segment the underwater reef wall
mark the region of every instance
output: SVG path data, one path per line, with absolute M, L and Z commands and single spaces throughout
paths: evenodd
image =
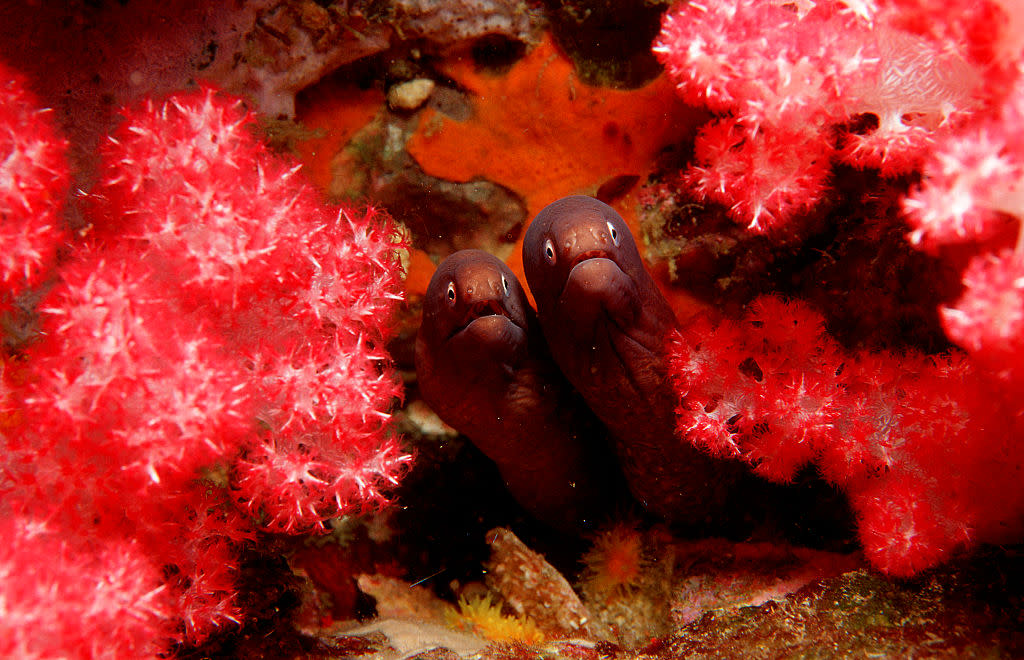
M 0 553 L 0 655 L 94 657 L 301 653 L 354 657 L 400 645 L 401 627 L 345 637 L 341 627 L 375 612 L 422 612 L 470 656 L 508 632 L 492 657 L 519 657 L 524 640 L 560 657 L 659 657 L 694 654 L 720 638 L 741 655 L 741 628 L 754 621 L 796 635 L 772 604 L 728 591 L 770 593 L 773 601 L 809 605 L 821 628 L 921 612 L 977 631 L 981 644 L 930 622 L 919 634 L 945 636 L 944 652 L 994 648 L 1020 631 L 1020 620 L 960 616 L 989 597 L 968 581 L 1002 572 L 1024 534 L 1022 231 L 1024 15 L 1013 3 L 910 0 L 796 3 L 723 0 L 704 2 L 468 0 L 441 4 L 414 0 L 254 0 L 229 3 L 133 2 L 6 3 L 0 15 L 0 312 L 3 316 L 0 403 L 0 518 L 8 543 Z M 458 250 L 477 247 L 497 256 L 524 283 L 522 244 L 529 223 L 546 205 L 569 194 L 597 197 L 619 212 L 680 325 L 667 337 L 676 432 L 664 441 L 740 465 L 763 490 L 732 490 L 740 515 L 670 530 L 636 501 L 607 514 L 617 537 L 556 538 L 510 498 L 494 465 L 423 406 L 411 358 L 424 295 L 437 263 Z M 532 618 L 526 564 L 592 625 L 570 643 Z M 531 553 L 498 583 L 480 579 L 490 528 L 514 528 Z M 820 548 L 786 554 L 777 592 L 771 567 L 697 569 L 706 553 L 764 554 L 802 543 Z M 738 538 L 770 538 L 767 546 L 688 538 L 712 530 Z M 826 608 L 835 593 L 877 604 L 878 610 Z M 951 597 L 932 607 L 907 594 L 927 585 Z M 808 636 L 785 648 L 808 650 L 832 638 Z M 595 548 L 575 584 L 571 578 L 588 542 Z

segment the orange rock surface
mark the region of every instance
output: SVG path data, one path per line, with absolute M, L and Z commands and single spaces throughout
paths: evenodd
M 406 148 L 427 174 L 460 183 L 480 177 L 503 185 L 524 197 L 531 218 L 550 202 L 569 194 L 595 194 L 599 186 L 615 177 L 632 175 L 644 179 L 662 148 L 691 138 L 708 116 L 683 104 L 664 75 L 640 89 L 624 90 L 589 86 L 578 79 L 571 63 L 547 37 L 503 74 L 479 71 L 469 56 L 453 57 L 439 65 L 440 70 L 468 93 L 473 116 L 459 122 L 429 107 L 421 111 L 418 126 Z M 323 132 L 320 136 L 304 141 L 298 148 L 308 176 L 325 191 L 332 187 L 332 161 L 345 144 L 381 110 L 385 97 L 377 90 L 358 90 L 328 80 L 301 95 L 298 116 L 305 126 Z M 413 249 L 406 289 L 410 296 L 422 295 L 434 268 L 428 255 Z M 613 203 L 639 238 L 635 194 L 628 192 Z M 665 290 L 682 318 L 692 313 L 692 300 L 677 290 Z M 508 262 L 524 284 L 520 239 Z M 656 279 L 665 283 L 664 273 L 656 273 Z
M 318 136 L 301 141 L 297 146 L 304 171 L 311 181 L 323 191 L 331 190 L 335 174 L 333 165 L 337 156 L 354 135 L 376 118 L 383 107 L 385 100 L 383 93 L 375 89 L 363 90 L 339 84 L 335 81 L 327 81 L 308 90 L 300 98 L 300 103 L 297 109 L 297 118 L 307 128 L 317 132 Z M 417 249 L 411 249 L 406 282 L 408 296 L 421 295 L 425 292 L 435 265 L 425 253 Z
M 640 89 L 624 90 L 588 86 L 576 77 L 571 62 L 546 38 L 506 73 L 497 75 L 478 71 L 469 57 L 451 59 L 441 69 L 471 95 L 473 116 L 459 122 L 428 108 L 422 114 L 418 128 L 406 148 L 427 174 L 462 183 L 479 177 L 504 185 L 524 197 L 531 218 L 550 202 L 570 194 L 594 194 L 599 185 L 618 175 L 637 175 L 642 179 L 648 174 L 658 153 L 665 147 L 692 137 L 707 115 L 683 104 L 664 75 Z M 627 195 L 614 204 L 638 237 L 635 197 Z M 509 260 L 511 268 L 522 280 L 521 239 Z
M 305 173 L 321 190 L 329 190 L 333 175 L 331 162 L 353 136 L 376 116 L 383 106 L 385 96 L 378 89 L 362 90 L 352 87 L 338 85 L 328 81 L 307 90 L 300 98 L 297 110 L 297 118 L 308 128 L 319 132 L 318 136 L 302 141 L 297 147 Z

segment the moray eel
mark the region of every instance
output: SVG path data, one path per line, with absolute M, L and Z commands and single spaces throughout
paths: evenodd
M 604 430 L 562 376 L 548 352 L 534 313 L 518 280 L 503 262 L 481 250 L 463 250 L 448 257 L 435 271 L 424 298 L 422 321 L 415 348 L 417 378 L 423 399 L 444 421 L 467 437 L 496 464 L 511 494 L 535 517 L 563 531 L 576 532 L 590 527 L 601 513 L 606 513 L 614 490 L 614 466 Z
M 678 320 L 643 265 L 635 243 L 624 220 L 613 208 L 589 196 L 570 196 L 550 204 L 537 215 L 528 228 L 522 249 L 526 278 L 537 304 L 537 313 L 550 350 L 563 373 L 608 428 L 631 492 L 647 509 L 676 523 L 693 524 L 708 522 L 724 505 L 734 466 L 724 467 L 675 436 L 675 410 L 678 400 L 668 378 L 666 341 Z

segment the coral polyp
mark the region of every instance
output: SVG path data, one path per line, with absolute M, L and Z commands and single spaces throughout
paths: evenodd
M 319 530 L 335 515 L 382 505 L 409 460 L 390 435 L 388 408 L 400 390 L 383 348 L 401 275 L 393 229 L 383 214 L 328 207 L 288 162 L 273 155 L 251 130 L 256 118 L 235 99 L 205 85 L 197 91 L 146 101 L 125 111 L 125 120 L 103 149 L 98 181 L 80 209 L 92 229 L 58 266 L 58 279 L 38 303 L 40 334 L 23 352 L 24 379 L 7 378 L 0 403 L 16 422 L 0 434 L 0 517 L 16 519 L 11 547 L 28 549 L 5 557 L 3 593 L 21 593 L 16 601 L 1 599 L 0 637 L 13 639 L 21 657 L 49 657 L 49 627 L 21 626 L 18 621 L 46 621 L 36 610 L 55 598 L 66 602 L 67 617 L 88 626 L 57 656 L 106 657 L 87 651 L 107 636 L 147 640 L 126 654 L 164 653 L 176 639 L 198 642 L 243 620 L 244 606 L 239 601 L 240 556 L 259 529 L 296 533 Z M 62 554 L 47 599 L 40 599 L 31 579 L 43 528 Z M 18 176 L 0 178 L 1 200 L 31 189 L 26 178 L 53 156 L 42 144 L 30 152 L 44 160 L 10 159 Z M 53 253 L 61 234 L 36 227 L 27 233 L 50 240 L 50 247 L 24 251 L 14 286 L 40 270 L 40 260 L 25 255 Z M 65 192 L 64 179 L 44 176 L 38 197 L 59 199 Z M 89 585 L 115 585 L 128 612 L 109 606 L 115 599 Z M 143 631 L 113 629 L 115 619 L 142 621 Z M 220 484 L 198 477 L 225 471 Z
M 639 588 L 648 560 L 645 556 L 643 535 L 634 522 L 620 521 L 594 535 L 592 547 L 583 557 L 584 569 L 581 581 L 583 590 L 596 596 L 611 599 L 622 596 Z
M 489 593 L 481 596 L 459 597 L 458 609 L 450 608 L 445 614 L 450 626 L 456 629 L 473 633 L 495 642 L 520 642 L 535 644 L 544 641 L 544 635 L 533 621 L 529 617 L 505 614 L 501 603 L 497 601 Z

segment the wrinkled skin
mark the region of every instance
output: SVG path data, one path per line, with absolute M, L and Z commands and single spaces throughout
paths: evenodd
M 518 280 L 503 262 L 481 250 L 464 250 L 451 255 L 436 270 L 425 296 L 422 322 L 415 349 L 418 382 L 424 400 L 444 421 L 466 436 L 497 465 L 512 495 L 539 519 L 563 531 L 576 532 L 590 527 L 609 511 L 616 478 L 604 430 L 558 371 L 548 352 L 533 311 Z
M 705 523 L 722 508 L 738 468 L 709 458 L 675 435 L 675 411 L 677 400 L 669 384 L 666 341 L 677 323 L 674 313 L 646 270 L 627 225 L 613 208 L 591 197 L 575 196 L 558 200 L 541 211 L 528 228 L 523 247 L 525 274 L 537 304 L 538 314 L 550 351 L 564 374 L 612 434 L 619 461 L 634 496 L 648 509 L 674 522 Z

